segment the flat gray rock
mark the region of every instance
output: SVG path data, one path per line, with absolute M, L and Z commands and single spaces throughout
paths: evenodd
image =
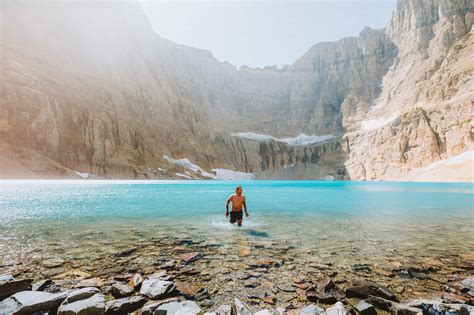
M 143 282 L 140 290 L 140 294 L 144 295 L 152 299 L 156 299 L 164 297 L 170 294 L 175 288 L 174 283 L 170 281 L 151 278 L 153 279 L 148 279 Z
M 147 301 L 146 297 L 140 296 L 131 296 L 133 297 L 128 297 L 110 301 L 106 305 L 106 309 L 105 314 L 127 314 L 135 311 L 143 306 Z
M 227 305 L 220 305 L 216 310 L 217 315 L 230 315 L 232 314 L 232 310 L 231 306 Z
M 324 309 L 313 304 L 311 304 L 301 309 L 300 314 L 301 315 L 326 315 L 326 313 Z
M 6 314 L 31 314 L 40 311 L 53 310 L 57 309 L 60 305 L 66 298 L 68 292 L 59 293 L 55 294 L 45 292 L 37 291 L 23 291 L 19 292 L 0 302 L 0 310 Z
M 76 289 L 69 292 L 65 301 L 65 303 L 72 303 L 76 301 L 87 299 L 101 292 L 100 290 L 94 287 L 88 287 L 86 288 Z
M 88 298 L 83 299 L 68 303 L 66 302 L 61 305 L 58 310 L 58 315 L 103 315 L 105 311 L 105 303 L 104 298 L 102 294 L 96 294 Z
M 130 296 L 134 293 L 134 289 L 127 284 L 121 283 L 116 283 L 112 285 L 111 290 L 111 294 L 116 298 L 122 298 Z
M 234 298 L 235 310 L 236 314 L 239 315 L 251 315 L 253 314 L 249 307 L 242 302 L 237 298 Z
M 359 314 L 364 315 L 370 315 L 377 314 L 373 305 L 369 303 L 364 300 L 360 300 L 356 306 L 355 307 Z
M 156 309 L 155 314 L 160 314 L 160 315 L 165 312 L 159 312 L 162 311 L 166 311 L 166 315 L 192 315 L 199 314 L 201 311 L 200 307 L 193 301 L 187 301 L 177 302 L 173 301 L 173 302 L 164 303 L 162 304 Z

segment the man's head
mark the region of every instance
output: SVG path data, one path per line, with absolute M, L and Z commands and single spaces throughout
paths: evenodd
M 242 191 L 242 186 L 237 186 L 235 192 L 236 190 L 236 194 L 241 195 L 243 190 Z

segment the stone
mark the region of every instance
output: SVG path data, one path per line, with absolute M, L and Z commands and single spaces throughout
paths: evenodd
M 75 287 L 77 288 L 94 287 L 99 288 L 103 286 L 104 284 L 104 283 L 101 279 L 97 278 L 92 278 L 88 279 L 85 279 L 80 281 Z
M 391 311 L 394 313 L 398 315 L 422 315 L 423 313 L 421 309 L 410 306 L 404 304 L 396 303 L 392 303 L 392 307 Z
M 66 262 L 62 259 L 58 258 L 48 258 L 50 259 L 43 260 L 41 263 L 41 265 L 47 268 L 56 268 L 61 266 Z
M 324 304 L 333 304 L 337 302 L 337 298 L 331 293 L 319 292 L 310 292 L 308 293 L 307 294 L 307 300 L 311 302 L 318 302 Z
M 198 252 L 189 252 L 191 253 L 186 253 L 181 255 L 181 259 L 187 264 L 195 261 L 202 257 L 201 256 Z
M 466 298 L 457 294 L 444 292 L 441 296 L 444 303 L 454 303 L 465 304 L 467 303 L 469 299 Z
M 131 278 L 129 283 L 131 287 L 135 288 L 133 289 L 136 290 L 140 290 L 143 280 L 143 278 L 140 273 L 139 275 L 138 273 Z
M 474 277 L 469 277 L 460 282 L 462 289 L 460 290 L 464 293 L 471 290 L 474 290 Z
M 344 306 L 342 302 L 338 301 L 333 306 L 329 307 L 326 311 L 327 315 L 346 315 L 348 314 L 347 310 Z
M 94 295 L 85 299 L 81 299 L 73 301 L 64 301 L 61 305 L 58 310 L 58 315 L 72 315 L 76 314 L 81 315 L 103 315 L 105 311 L 105 302 L 104 298 L 102 294 L 94 294 Z
M 87 288 L 76 289 L 69 292 L 68 293 L 66 299 L 68 303 L 71 303 L 79 300 L 83 300 L 91 297 L 101 292 L 100 291 L 100 290 L 94 287 L 85 287 Z
M 264 309 L 254 313 L 254 315 L 273 315 L 273 312 L 269 311 L 268 309 Z
M 364 299 L 371 295 L 379 297 L 393 301 L 398 302 L 396 295 L 384 287 L 374 283 L 368 283 L 363 285 L 353 287 L 346 289 L 346 296 L 350 298 L 354 297 L 357 298 Z
M 232 310 L 231 306 L 227 305 L 223 304 L 225 305 L 220 305 L 215 311 L 217 315 L 230 315 L 232 314 Z
M 33 279 L 26 279 L 16 280 L 13 276 L 4 274 L 5 275 L 0 275 L 0 300 L 1 300 L 5 298 L 18 292 L 26 290 L 31 287 L 31 283 L 33 282 Z
M 202 286 L 197 283 L 187 282 L 176 282 L 176 288 L 180 294 L 189 299 L 191 298 L 195 298 L 195 297 L 199 292 L 203 290 Z
M 375 310 L 374 306 L 368 303 L 364 300 L 360 300 L 356 305 L 355 308 L 359 314 L 364 315 L 372 315 L 376 314 L 376 310 Z
M 165 311 L 166 311 L 166 315 L 192 315 L 199 314 L 201 311 L 200 307 L 193 301 L 190 301 L 186 300 L 188 301 L 176 302 L 175 301 L 171 302 L 163 303 L 156 308 L 155 314 L 160 314 L 160 315 Z
M 134 292 L 133 288 L 128 285 L 129 284 L 120 283 L 116 283 L 112 285 L 110 291 L 113 297 L 114 296 L 116 298 L 122 298 L 127 297 L 133 294 Z
M 45 292 L 37 291 L 21 291 L 0 302 L 0 310 L 6 314 L 32 314 L 39 311 L 46 310 L 53 310 L 57 309 L 60 305 L 67 297 L 67 292 L 54 294 Z
M 237 298 L 234 298 L 235 314 L 238 315 L 252 315 L 253 313 L 249 307 Z
M 148 279 L 144 280 L 141 286 L 140 294 L 144 295 L 152 299 L 157 299 L 166 297 L 170 295 L 175 289 L 173 282 L 164 280 L 157 279 L 151 278 L 153 279 Z
M 157 301 L 150 301 L 148 302 L 141 308 L 140 313 L 142 315 L 154 315 L 158 307 L 163 304 L 173 302 L 180 302 L 180 300 L 177 296 L 172 298 L 167 298 L 163 300 Z M 161 312 L 164 313 L 164 311 Z
M 336 286 L 331 279 L 326 279 L 320 282 L 319 282 L 317 287 L 318 291 L 323 292 L 329 292 L 336 289 Z
M 301 308 L 300 315 L 326 315 L 326 313 L 324 309 L 313 304 Z
M 293 286 L 285 284 L 278 284 L 277 287 L 280 291 L 287 292 L 296 292 L 296 290 Z
M 114 254 L 114 257 L 126 257 L 130 255 L 136 251 L 138 249 L 136 248 L 132 248 L 128 249 L 118 252 Z
M 53 284 L 53 282 L 51 279 L 47 279 L 45 280 L 41 280 L 37 282 L 32 285 L 32 290 L 35 291 L 43 291 L 49 286 Z
M 133 296 L 131 297 L 127 297 L 110 301 L 106 303 L 106 307 L 105 314 L 127 314 L 135 311 L 142 307 L 147 301 L 146 297 L 138 296 Z

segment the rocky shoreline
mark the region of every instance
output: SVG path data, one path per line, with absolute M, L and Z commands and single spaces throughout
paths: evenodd
M 312 253 L 300 253 L 294 246 L 269 241 L 240 244 L 236 247 L 226 248 L 223 244 L 200 240 L 164 236 L 138 241 L 135 245 L 80 263 L 73 258 L 63 259 L 58 255 L 45 258 L 39 255 L 22 264 L 2 261 L 0 269 L 0 300 L 0 314 L 127 314 L 303 314 L 370 314 L 383 313 L 410 314 L 474 314 L 474 292 L 473 261 L 471 255 L 460 255 L 456 258 L 424 258 L 419 264 L 405 265 L 388 261 L 386 266 L 379 266 L 369 262 L 352 264 L 349 271 L 341 265 L 330 261 L 317 263 Z

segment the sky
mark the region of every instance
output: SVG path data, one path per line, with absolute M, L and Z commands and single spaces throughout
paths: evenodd
M 268 0 L 252 1 L 181 1 L 162 0 L 148 1 L 144 0 L 142 4 L 155 30 L 159 35 L 176 43 L 208 50 L 220 61 L 227 61 L 239 67 L 245 65 L 252 67 L 276 66 L 280 67 L 286 64 L 292 64 L 315 44 L 324 41 L 333 41 L 344 37 L 357 35 L 366 25 L 379 30 L 387 25 L 396 6 L 396 0 L 348 0 L 302 1 L 272 1 Z

